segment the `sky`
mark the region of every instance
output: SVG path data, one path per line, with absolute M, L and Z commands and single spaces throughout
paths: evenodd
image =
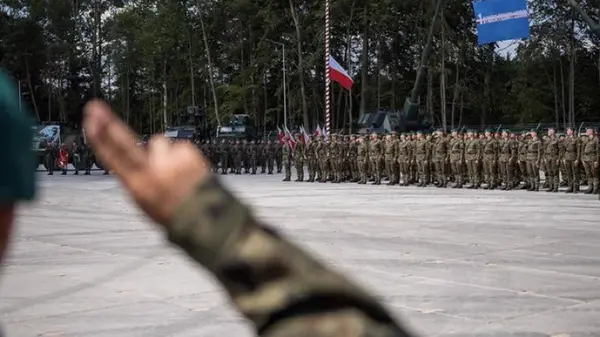
M 519 41 L 520 40 L 505 40 L 507 41 L 503 41 L 497 42 L 498 47 L 496 48 L 496 52 L 501 55 L 503 56 L 507 56 L 508 55 L 511 59 L 516 53 L 516 49 L 518 45 Z

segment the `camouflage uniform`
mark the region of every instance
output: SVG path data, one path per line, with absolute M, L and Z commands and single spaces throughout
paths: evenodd
M 523 189 L 528 189 L 530 185 L 531 181 L 527 169 L 528 141 L 527 135 L 523 135 L 523 137 L 518 146 L 518 156 L 517 161 L 522 180 L 524 183 Z
M 377 135 L 373 134 L 372 139 L 369 145 L 369 158 L 373 176 L 374 176 L 374 182 L 373 184 L 377 185 L 381 184 L 382 174 L 381 166 L 382 152 L 382 146 L 381 141 L 377 139 Z
M 311 135 L 309 141 L 307 145 L 306 152 L 308 171 L 309 175 L 308 182 L 314 182 L 315 180 L 318 165 L 317 160 L 317 154 L 316 152 L 318 143 L 317 142 L 314 135 Z
M 437 187 L 447 187 L 447 181 L 446 164 L 448 160 L 448 143 L 445 138 L 442 132 L 438 130 L 438 135 L 436 140 L 433 146 L 432 161 L 434 164 L 437 183 Z
M 283 181 L 290 181 L 291 179 L 291 164 L 292 154 L 293 152 L 290 146 L 290 144 L 287 138 L 286 138 L 282 147 L 282 161 L 285 174 Z
M 462 188 L 464 184 L 463 180 L 464 176 L 463 168 L 465 157 L 465 146 L 463 139 L 458 135 L 457 130 L 453 131 L 452 139 L 449 144 L 450 160 L 451 167 L 455 182 L 453 188 Z
M 486 179 L 487 184 L 486 189 L 495 189 L 498 180 L 497 176 L 498 154 L 499 150 L 498 141 L 494 139 L 489 131 L 486 131 L 486 135 L 487 139 L 483 146 L 483 156 L 484 172 Z
M 248 159 L 248 163 L 252 175 L 256 175 L 257 170 L 258 148 L 254 141 L 251 141 L 249 145 L 246 148 L 246 156 Z
M 275 153 L 275 148 L 274 150 L 273 144 L 271 140 L 269 140 L 263 149 L 263 155 L 268 175 L 269 174 L 273 174 L 274 167 Z
M 355 136 L 350 136 L 350 142 L 348 145 L 348 159 L 350 168 L 351 182 L 357 182 L 360 180 L 360 176 L 358 167 L 357 156 L 357 151 L 358 145 L 357 140 Z
M 220 160 L 221 170 L 222 170 L 221 174 L 226 175 L 228 172 L 229 156 L 230 148 L 228 143 L 224 140 L 223 140 L 219 149 Z
M 587 131 L 588 139 L 584 141 L 582 145 L 581 156 L 582 163 L 587 177 L 588 189 L 584 192 L 587 194 L 598 193 L 599 183 L 597 170 L 598 170 L 599 153 L 598 152 L 600 149 L 598 145 L 598 139 L 593 130 L 589 128 Z
M 419 176 L 418 179 L 419 183 L 418 186 L 423 187 L 427 186 L 429 182 L 429 175 L 430 149 L 430 145 L 428 141 L 423 138 L 422 134 L 419 134 L 418 139 L 416 142 L 415 157 L 418 167 L 418 172 Z
M 398 144 L 397 149 L 397 153 L 396 157 L 398 162 L 399 168 L 399 173 L 398 177 L 399 181 L 401 180 L 403 186 L 408 186 L 410 182 L 410 170 L 411 160 L 410 162 L 411 154 L 410 152 L 411 148 L 410 142 L 407 139 L 406 135 L 401 135 L 401 138 Z
M 357 161 L 360 177 L 359 184 L 366 184 L 368 179 L 368 168 L 369 156 L 368 158 L 369 144 L 365 141 L 365 137 L 361 137 L 358 144 L 357 149 Z
M 548 192 L 558 192 L 559 184 L 559 174 L 560 152 L 560 148 L 559 139 L 553 133 L 554 129 L 550 129 L 553 131 L 549 131 L 549 135 L 545 144 L 544 155 L 546 174 L 545 179 L 548 183 Z
M 189 256 L 200 264 L 221 283 L 237 310 L 252 324 L 258 335 L 272 337 L 295 336 L 326 337 L 381 337 L 388 336 L 405 337 L 409 336 L 371 295 L 342 276 L 334 272 L 257 220 L 248 208 L 243 205 L 223 187 L 214 176 L 198 184 L 190 196 L 179 205 L 171 226 L 167 227 L 169 240 L 186 251 Z
M 281 173 L 282 169 L 282 145 L 280 142 L 276 142 L 274 145 L 275 151 L 275 160 L 277 173 Z
M 306 160 L 306 146 L 301 140 L 298 134 L 296 144 L 293 151 L 294 163 L 295 169 L 296 167 L 297 179 L 294 181 L 300 182 L 304 181 L 304 163 Z
M 528 175 L 530 180 L 530 184 L 529 191 L 539 191 L 540 177 L 540 167 L 539 167 L 542 157 L 542 146 L 541 142 L 537 136 L 536 130 L 532 130 L 532 139 L 528 142 L 527 155 L 527 167 Z
M 395 171 L 394 167 L 396 163 L 396 159 L 395 152 L 396 152 L 395 145 L 392 135 L 387 135 L 383 144 L 384 150 L 385 170 L 386 170 L 389 181 L 388 185 L 396 185 L 396 180 Z
M 562 143 L 563 151 L 563 165 L 565 172 L 565 179 L 567 183 L 567 188 L 566 193 L 577 193 L 579 190 L 579 166 L 581 155 L 581 143 L 580 139 L 572 134 L 573 130 L 567 132 L 570 133 Z
M 234 173 L 238 175 L 242 173 L 243 153 L 243 148 L 241 143 L 239 140 L 233 145 L 232 149 L 233 161 L 233 165 Z
M 472 131 L 468 131 L 468 139 L 465 145 L 465 158 L 470 184 L 468 188 L 472 188 L 476 189 L 480 187 L 479 173 L 478 171 L 479 167 L 479 163 L 481 159 L 481 145 L 480 141 Z

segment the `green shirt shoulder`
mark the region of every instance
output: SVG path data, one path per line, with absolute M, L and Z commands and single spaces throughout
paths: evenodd
M 26 109 L 21 106 L 17 88 L 6 74 L 0 70 L 0 146 L 2 150 L 2 163 L 0 167 L 0 204 L 12 204 L 19 201 L 33 199 L 35 195 L 35 180 L 36 158 L 31 148 L 33 135 L 33 122 L 27 115 Z

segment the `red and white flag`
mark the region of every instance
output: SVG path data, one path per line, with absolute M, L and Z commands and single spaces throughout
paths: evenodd
M 317 127 L 314 132 L 315 135 L 317 136 L 321 136 L 323 133 L 321 129 L 320 125 L 317 125 Z
M 310 138 L 303 126 L 301 126 L 300 129 L 300 131 L 303 137 L 303 141 L 305 144 L 308 143 L 308 142 Z
M 289 145 L 292 149 L 296 147 L 295 146 L 296 142 L 294 138 L 289 130 L 286 126 L 284 126 L 284 130 L 285 134 L 288 138 L 288 143 Z
M 279 126 L 277 128 L 278 132 L 277 134 L 279 143 L 282 144 L 283 142 L 283 138 L 284 140 L 285 135 L 283 131 L 284 130 L 281 130 Z
M 353 85 L 353 80 L 344 68 L 331 56 L 329 58 L 329 75 L 330 79 L 338 83 L 347 90 L 351 89 Z

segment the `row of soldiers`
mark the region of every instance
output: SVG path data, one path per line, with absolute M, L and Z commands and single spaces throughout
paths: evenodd
M 214 173 L 220 169 L 222 174 L 232 173 L 235 174 L 257 174 L 257 172 L 271 174 L 275 172 L 281 173 L 282 169 L 283 161 L 282 151 L 283 147 L 281 143 L 277 141 L 267 140 L 250 141 L 242 140 L 223 139 L 221 140 L 206 141 L 196 144 L 202 152 L 211 162 Z
M 396 134 L 360 136 L 352 135 L 333 135 L 327 140 L 322 137 L 311 136 L 307 143 L 302 142 L 299 136 L 293 149 L 286 139 L 282 148 L 285 181 L 289 181 L 291 176 L 290 164 L 293 158 L 297 175 L 296 181 L 304 181 L 304 165 L 308 170 L 308 182 L 356 182 L 364 185 L 370 180 L 378 186 L 387 177 L 389 185 L 414 185 L 422 187 L 433 185 L 442 188 L 451 184 L 452 188 L 493 189 L 511 190 L 517 187 L 531 191 L 540 191 L 540 172 L 544 173 L 544 186 L 551 192 L 558 192 L 560 185 L 567 186 L 566 193 L 577 193 L 581 184 L 587 184 L 586 194 L 599 194 L 598 168 L 600 147 L 595 129 L 589 128 L 583 136 L 576 135 L 573 129 L 566 129 L 566 135 L 557 136 L 554 129 L 548 129 L 546 136 L 539 137 L 536 129 L 521 133 L 514 133 L 509 130 L 498 132 L 487 130 L 482 133 L 470 130 L 465 133 L 454 129 L 449 136 L 440 130 L 430 134 L 419 132 L 400 135 Z
M 53 142 L 47 144 L 45 153 L 44 154 L 44 165 L 48 171 L 48 175 L 53 175 L 56 167 L 61 158 L 61 154 L 67 158 L 67 162 L 71 161 L 74 168 L 74 175 L 79 175 L 80 170 L 84 171 L 84 175 L 90 175 L 95 159 L 93 152 L 88 144 L 79 145 L 75 142 L 69 145 L 65 144 L 58 146 Z M 67 175 L 67 167 L 66 163 L 63 167 L 59 167 L 62 175 Z M 110 173 L 105 169 L 103 175 L 107 175 Z

